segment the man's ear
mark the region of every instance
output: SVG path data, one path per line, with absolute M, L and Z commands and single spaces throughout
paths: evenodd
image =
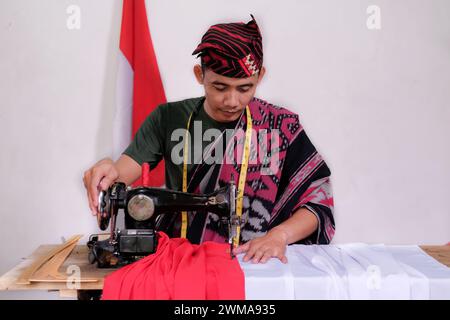
M 258 84 L 260 83 L 264 76 L 266 72 L 266 70 L 264 66 L 262 66 L 258 76 Z
M 193 69 L 193 71 L 198 83 L 202 85 L 204 84 L 204 77 L 201 65 L 197 64 L 196 64 Z

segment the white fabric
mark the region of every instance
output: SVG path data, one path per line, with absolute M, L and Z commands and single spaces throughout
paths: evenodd
M 287 251 L 288 264 L 283 264 L 277 259 L 271 259 L 265 264 L 256 264 L 242 261 L 243 254 L 238 256 L 238 260 L 245 275 L 245 285 L 246 299 L 252 300 L 257 299 L 430 299 L 450 299 L 450 268 L 443 265 L 425 253 L 417 246 L 400 246 L 370 245 L 358 243 L 339 245 L 296 245 L 288 246 Z

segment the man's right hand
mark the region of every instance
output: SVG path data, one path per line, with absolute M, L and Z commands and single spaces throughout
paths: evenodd
M 83 179 L 84 185 L 87 191 L 88 200 L 90 209 L 93 215 L 97 215 L 98 211 L 98 195 L 101 190 L 107 190 L 119 177 L 119 172 L 116 167 L 112 159 L 107 158 L 98 162 L 84 173 Z

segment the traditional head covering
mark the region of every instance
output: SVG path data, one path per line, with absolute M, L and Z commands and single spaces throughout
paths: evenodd
M 192 54 L 198 54 L 201 58 L 202 65 L 221 75 L 236 78 L 245 78 L 259 73 L 263 62 L 262 37 L 258 26 L 252 14 L 252 20 L 247 23 L 234 23 L 218 24 L 211 26 L 202 38 L 201 42 Z

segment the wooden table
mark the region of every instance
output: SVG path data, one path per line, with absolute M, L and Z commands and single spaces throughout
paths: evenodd
M 58 245 L 41 245 L 28 257 L 7 273 L 0 277 L 0 290 L 34 290 L 59 291 L 61 297 L 76 297 L 80 298 L 80 294 L 84 294 L 85 291 L 98 290 L 102 290 L 104 276 L 118 269 L 98 269 L 95 264 L 88 263 L 88 249 L 86 245 L 77 245 L 72 252 L 61 266 L 59 272 L 64 275 L 71 277 L 75 276 L 74 270 L 79 271 L 80 279 L 97 279 L 97 282 L 75 283 L 69 280 L 69 283 L 45 282 L 34 282 L 28 285 L 21 285 L 16 283 L 21 273 L 39 257 L 43 256 Z M 75 270 L 72 266 L 80 268 Z
M 17 280 L 23 271 L 37 258 L 52 250 L 56 245 L 42 245 L 30 256 L 26 258 L 15 267 L 0 278 L 0 290 L 36 290 L 59 291 L 61 297 L 76 297 L 80 299 L 88 299 L 100 294 L 103 287 L 103 280 L 106 275 L 118 269 L 98 269 L 95 265 L 88 263 L 88 248 L 84 245 L 78 245 L 72 252 L 62 265 L 59 270 L 61 274 L 67 274 L 67 272 L 72 272 L 67 275 L 73 275 L 73 265 L 79 268 L 81 279 L 90 279 L 94 278 L 99 281 L 84 283 L 55 283 L 49 282 L 45 283 L 41 282 L 24 285 L 15 284 Z M 446 266 L 450 267 L 450 245 L 445 246 L 420 246 L 427 254 Z M 74 288 L 75 284 L 78 287 Z

